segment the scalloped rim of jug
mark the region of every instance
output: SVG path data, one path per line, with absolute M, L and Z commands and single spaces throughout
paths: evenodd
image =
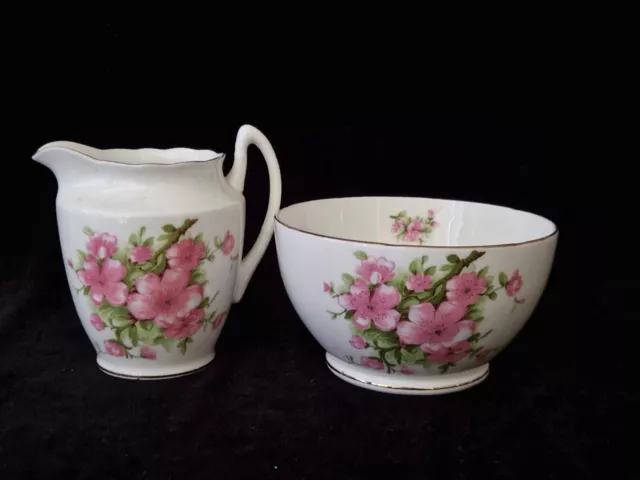
M 46 150 L 59 148 L 77 153 L 97 162 L 134 167 L 152 166 L 157 167 L 168 167 L 192 164 L 202 164 L 224 159 L 227 155 L 208 149 L 195 149 L 183 147 L 176 147 L 164 149 L 150 148 L 127 149 L 123 148 L 100 149 L 73 142 L 63 141 L 58 141 L 45 144 L 39 148 L 34 157 Z M 141 161 L 123 161 L 122 158 L 135 158 Z

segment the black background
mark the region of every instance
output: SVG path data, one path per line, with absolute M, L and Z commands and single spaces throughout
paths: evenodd
M 271 478 L 436 478 L 594 478 L 618 476 L 622 463 L 622 356 L 606 339 L 619 333 L 602 334 L 601 322 L 609 322 L 607 297 L 585 287 L 594 277 L 603 276 L 607 265 L 595 263 L 584 238 L 592 238 L 607 211 L 601 201 L 579 201 L 590 181 L 545 152 L 542 119 L 526 114 L 384 112 L 299 115 L 278 119 L 263 113 L 237 112 L 203 128 L 78 128 L 78 121 L 36 121 L 25 141 L 16 141 L 9 181 L 18 193 L 2 192 L 8 219 L 3 232 L 0 308 L 0 470 L 2 478 L 126 478 L 130 479 Z M 283 206 L 315 198 L 351 195 L 433 196 L 502 204 L 542 214 L 558 224 L 560 235 L 555 265 L 545 294 L 525 329 L 493 363 L 488 380 L 466 392 L 434 397 L 405 397 L 372 392 L 343 383 L 326 369 L 322 351 L 295 314 L 283 288 L 272 243 L 240 303 L 234 306 L 217 348 L 217 358 L 203 373 L 158 383 L 117 380 L 97 371 L 94 352 L 74 311 L 58 242 L 55 214 L 56 183 L 52 173 L 29 159 L 42 143 L 65 139 L 100 147 L 175 147 L 210 148 L 227 153 L 226 172 L 231 167 L 236 130 L 244 123 L 254 124 L 270 139 L 282 166 Z M 248 220 L 245 252 L 259 231 L 267 205 L 267 170 L 257 149 L 250 150 L 246 190 Z

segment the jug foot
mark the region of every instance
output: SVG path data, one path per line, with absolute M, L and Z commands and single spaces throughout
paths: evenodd
M 462 372 L 433 376 L 405 375 L 401 374 L 395 375 L 354 364 L 339 359 L 327 352 L 326 357 L 328 369 L 339 378 L 353 385 L 375 391 L 387 393 L 409 395 L 434 395 L 450 393 L 464 390 L 479 384 L 488 377 L 490 367 L 488 363 L 472 369 Z
M 160 380 L 180 377 L 196 373 L 204 369 L 215 357 L 215 352 L 209 355 L 201 357 L 196 360 L 174 364 L 157 364 L 149 365 L 150 360 L 144 360 L 117 358 L 102 354 L 97 355 L 97 363 L 100 370 L 105 373 L 111 376 L 123 379 L 140 380 Z

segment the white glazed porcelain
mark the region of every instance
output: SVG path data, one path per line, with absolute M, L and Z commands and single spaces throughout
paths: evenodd
M 529 319 L 544 290 L 553 262 L 558 235 L 556 227 L 551 221 L 533 214 L 504 207 L 460 201 L 422 198 L 356 197 L 310 201 L 283 208 L 276 216 L 275 238 L 282 279 L 293 306 L 310 332 L 326 351 L 326 359 L 330 370 L 345 381 L 370 389 L 400 394 L 433 394 L 457 391 L 476 385 L 487 377 L 490 360 L 511 341 Z
M 32 158 L 53 170 L 59 185 L 56 202 L 59 236 L 75 307 L 86 332 L 97 351 L 97 363 L 105 373 L 124 378 L 167 378 L 195 371 L 213 360 L 215 346 L 232 304 L 240 300 L 273 235 L 274 217 L 280 206 L 281 192 L 280 170 L 276 156 L 267 138 L 255 128 L 245 124 L 237 133 L 234 165 L 226 178 L 222 172 L 225 155 L 208 150 L 175 149 L 101 150 L 70 142 L 52 142 L 41 147 Z M 252 143 L 260 149 L 267 163 L 270 180 L 269 204 L 259 237 L 247 255 L 242 259 L 245 222 L 245 201 L 243 193 L 246 170 L 247 149 Z

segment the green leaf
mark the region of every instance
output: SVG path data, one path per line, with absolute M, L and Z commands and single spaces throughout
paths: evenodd
M 148 332 L 152 330 L 155 325 L 152 321 L 140 321 L 135 324 L 138 328 Z
M 431 296 L 431 292 L 429 290 L 425 290 L 425 291 L 414 294 L 414 296 L 420 300 L 424 300 L 429 297 Z
M 125 278 L 125 283 L 130 287 L 134 286 L 137 279 L 141 276 L 145 274 L 146 273 L 142 270 L 138 268 L 132 268 L 129 272 Z
M 454 267 L 454 265 L 452 264 L 444 264 L 446 265 L 442 265 L 439 270 L 442 271 L 449 271 L 453 269 Z
M 508 278 L 506 274 L 504 272 L 500 272 L 499 275 L 499 282 L 501 286 L 505 287 L 508 282 Z
M 435 275 L 436 271 L 436 266 L 431 266 L 424 270 L 424 275 L 428 276 L 432 276 Z
M 354 254 L 356 258 L 363 261 L 367 259 L 368 257 L 366 253 L 363 251 L 359 250 L 354 253 Z
M 524 298 L 520 299 L 516 298 L 514 299 L 515 303 L 520 304 L 521 304 L 525 303 L 525 299 Z
M 222 241 L 219 236 L 215 236 L 214 239 L 214 244 L 218 250 L 219 249 L 220 249 L 222 245 Z
M 477 332 L 470 336 L 467 341 L 471 343 L 476 342 L 480 337 L 480 333 Z
M 412 296 L 404 299 L 398 306 L 398 310 L 406 310 L 411 306 L 420 304 L 421 302 L 419 299 L 414 296 Z
M 141 240 L 146 231 L 146 227 L 144 226 L 142 226 L 140 230 L 139 236 Z
M 399 274 L 394 277 L 394 278 L 387 282 L 387 284 L 393 286 L 400 291 L 403 289 L 406 282 L 408 278 L 408 274 Z
M 167 234 L 162 234 L 158 237 L 158 241 L 162 241 L 161 242 L 169 239 L 170 237 L 171 239 L 171 235 Z
M 486 266 L 480 270 L 477 275 L 479 276 L 477 277 L 483 277 L 487 275 L 489 269 L 488 266 Z
M 119 249 L 113 254 L 112 258 L 124 264 L 126 263 L 127 259 L 128 251 L 129 253 L 128 249 L 124 250 L 125 249 Z
M 82 230 L 84 234 L 88 236 L 92 235 L 94 233 L 92 229 L 90 227 L 86 226 Z
M 153 273 L 155 273 L 158 275 L 162 274 L 166 268 L 167 263 L 166 262 L 166 258 L 164 254 L 160 254 L 157 258 L 155 264 L 151 270 L 149 270 Z
M 135 325 L 131 325 L 133 326 L 129 327 L 128 332 L 131 342 L 132 346 L 135 347 L 138 345 L 138 339 L 139 341 L 137 328 Z
M 209 305 L 210 303 L 210 299 L 208 296 L 203 299 L 198 308 L 202 309 L 206 309 Z
M 147 246 L 152 247 L 154 243 L 155 240 L 154 237 L 148 237 L 143 243 L 144 246 Z
M 84 263 L 84 262 L 86 258 L 86 254 L 80 250 L 77 250 L 77 253 L 78 259 L 80 263 Z
M 186 346 L 187 342 L 185 341 L 188 339 L 181 339 L 176 345 L 180 350 L 183 355 L 186 353 Z
M 481 318 L 482 318 L 482 312 L 476 309 L 470 309 L 465 317 L 465 318 L 476 321 Z
M 396 358 L 395 351 L 399 352 L 399 348 L 395 350 L 390 350 L 384 353 L 385 358 L 388 363 L 392 365 L 396 365 L 397 363 Z
M 410 264 L 409 268 L 412 274 L 417 274 L 422 271 L 422 265 L 421 258 L 415 258 Z
M 496 292 L 492 292 L 488 295 L 491 300 L 496 300 L 497 296 L 497 293 Z
M 190 281 L 191 284 L 197 284 L 202 285 L 206 283 L 206 276 L 204 272 L 198 269 L 197 269 L 192 272 L 192 273 Z
M 164 232 L 166 232 L 170 233 L 176 231 L 176 227 L 170 224 L 167 224 L 161 227 Z
M 488 286 L 492 285 L 493 279 L 494 281 L 494 276 L 490 275 L 489 274 L 486 278 L 486 283 Z
M 130 342 L 129 332 L 128 328 L 121 330 L 118 335 L 118 333 L 116 333 L 116 335 L 120 340 L 123 344 Z
M 402 363 L 402 356 L 400 348 L 396 348 L 398 349 L 393 350 L 396 364 L 399 365 Z
M 170 340 L 166 338 L 161 335 L 159 335 L 153 340 L 153 344 L 160 345 L 168 352 L 170 351 L 171 345 L 171 340 Z
M 343 281 L 347 284 L 350 285 L 354 283 L 355 282 L 355 278 L 349 274 L 347 273 L 343 273 L 342 276 Z
M 347 311 L 344 316 L 346 318 L 344 319 L 350 320 L 352 319 L 355 313 L 355 310 L 349 310 L 351 311 Z
M 428 300 L 428 302 L 433 304 L 437 304 L 441 303 L 445 296 L 445 289 L 443 284 L 441 284 L 437 286 L 433 296 Z
M 422 265 L 426 264 L 428 260 L 429 257 L 427 255 L 423 255 L 425 256 L 422 256 Z
M 378 347 L 384 349 L 394 347 L 398 345 L 398 339 L 397 335 L 393 332 L 383 332 L 378 330 L 374 327 L 372 327 L 362 333 L 363 338 L 370 344 Z
M 136 234 L 132 233 L 129 238 L 128 241 L 130 245 L 137 246 L 138 244 L 138 239 Z
M 447 261 L 448 261 L 453 264 L 458 263 L 460 260 L 461 259 L 457 256 L 459 255 L 451 254 L 446 257 Z
M 410 347 L 405 347 L 401 349 L 401 355 L 403 363 L 411 364 L 415 364 L 425 359 L 424 353 L 416 346 L 408 346 Z
M 199 233 L 195 236 L 194 241 L 197 242 L 202 242 L 203 238 L 203 233 Z

